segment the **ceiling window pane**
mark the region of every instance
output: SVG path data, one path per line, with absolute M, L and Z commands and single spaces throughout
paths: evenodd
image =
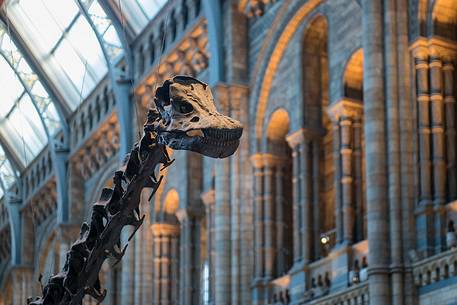
M 84 4 L 89 14 L 89 16 L 97 30 L 100 36 L 103 41 L 104 46 L 107 51 L 110 58 L 112 60 L 119 56 L 122 52 L 122 47 L 118 36 L 111 21 L 97 1 L 88 1 Z
M 87 64 L 89 71 L 90 76 L 96 81 L 100 80 L 107 72 L 106 62 L 103 56 L 103 54 L 96 36 L 92 33 L 92 29 L 85 19 L 81 16 L 70 31 L 68 35 L 68 39 L 72 45 L 83 61 Z M 86 34 L 91 33 L 91 36 Z
M 7 158 L 5 152 L 1 146 L 0 147 L 0 180 L 1 178 L 4 185 L 3 186 L 8 189 L 15 181 L 15 176 L 16 172 Z M 0 187 L 0 193 L 1 191 L 3 195 L 3 191 Z
M 14 105 L 17 99 L 22 93 L 24 89 L 19 81 L 16 77 L 13 70 L 12 70 L 7 62 L 3 58 L 0 62 L 0 84 L 8 84 L 8 86 L 2 86 L 1 104 L 0 111 L 0 117 L 6 116 Z
M 24 95 L 19 101 L 16 108 L 15 106 L 10 113 L 2 122 L 0 129 L 1 134 L 7 143 L 13 150 L 21 162 L 25 165 L 32 161 L 37 154 L 43 149 L 47 142 L 47 138 L 39 117 L 28 95 Z
M 99 81 L 107 74 L 106 62 L 95 34 L 92 28 L 82 14 L 74 0 L 11 0 L 6 3 L 5 10 L 7 15 L 26 42 L 35 56 L 39 59 L 48 75 L 54 82 L 66 100 L 70 109 L 75 109 L 94 88 Z M 101 8 L 94 7 L 94 14 L 99 15 L 98 25 L 106 32 L 110 25 L 104 20 L 106 15 L 102 14 Z M 95 6 L 93 1 L 90 7 Z
M 11 153 L 15 155 L 20 162 L 22 166 L 27 166 L 44 147 L 48 140 L 45 128 L 43 122 L 52 137 L 61 127 L 60 120 L 54 104 L 40 81 L 7 33 L 4 25 L 0 22 L 0 82 L 8 85 L 3 88 L 0 102 L 0 136 L 8 147 Z M 1 154 L 0 152 L 0 175 L 1 173 Z
M 3 102 L 0 112 L 0 117 L 6 116 L 11 110 L 15 106 L 15 102 L 28 91 L 32 95 L 38 109 L 44 118 L 44 121 L 51 135 L 53 135 L 61 128 L 60 119 L 52 100 L 49 95 L 43 87 L 38 77 L 33 71 L 28 63 L 9 36 L 3 23 L 0 23 L 0 56 L 4 59 L 0 61 L 0 80 L 3 76 L 2 82 L 8 82 L 9 86 L 4 91 L 10 94 L 4 94 L 2 102 Z
M 121 14 L 126 17 L 130 25 L 137 34 L 148 24 L 148 22 L 152 19 L 159 13 L 162 8 L 169 0 L 116 0 L 115 3 L 116 3 Z

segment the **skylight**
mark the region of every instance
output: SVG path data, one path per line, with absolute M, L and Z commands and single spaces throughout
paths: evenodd
M 2 88 L 2 95 L 0 99 L 0 134 L 1 144 L 6 146 L 11 153 L 15 155 L 21 166 L 26 166 L 44 147 L 48 141 L 47 130 L 52 137 L 61 128 L 60 119 L 52 100 L 35 73 L 32 70 L 28 63 L 9 36 L 7 27 L 0 22 L 0 83 L 8 84 Z
M 70 109 L 74 110 L 94 88 L 107 73 L 107 64 L 100 45 L 94 31 L 81 12 L 77 1 L 73 0 L 16 0 L 7 2 L 4 9 L 9 19 L 27 44 L 30 50 L 42 65 L 48 75 L 64 97 Z M 88 11 L 91 19 L 101 36 L 110 56 L 115 57 L 121 53 L 120 43 L 114 28 L 97 1 L 80 1 Z
M 148 23 L 148 22 L 154 18 L 168 1 L 169 0 L 114 0 L 121 14 L 124 15 L 133 29 L 137 35 Z

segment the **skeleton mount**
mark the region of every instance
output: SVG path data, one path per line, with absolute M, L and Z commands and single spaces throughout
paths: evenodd
M 143 222 L 145 215 L 141 216 L 139 208 L 141 193 L 144 187 L 152 188 L 152 198 L 163 178 L 156 179 L 156 169 L 160 166 L 164 168 L 174 163 L 167 153 L 166 147 L 195 151 L 211 157 L 225 158 L 236 152 L 242 132 L 242 127 L 240 123 L 217 112 L 211 93 L 207 85 L 193 78 L 184 76 L 177 76 L 164 82 L 163 86 L 157 89 L 155 99 L 156 110 L 149 110 L 147 121 L 144 125 L 143 136 L 127 156 L 123 167 L 114 174 L 113 180 L 114 188 L 103 188 L 99 201 L 93 204 L 90 223 L 82 223 L 79 237 L 72 245 L 66 256 L 66 261 L 62 271 L 50 277 L 43 289 L 43 296 L 27 300 L 28 305 L 81 305 L 85 295 L 90 295 L 100 304 L 106 296 L 106 290 L 102 290 L 99 279 L 99 273 L 105 260 L 111 258 L 118 262 L 122 259 L 128 244 L 122 245 L 120 240 L 122 229 L 131 225 L 134 229 L 128 240 L 130 240 Z

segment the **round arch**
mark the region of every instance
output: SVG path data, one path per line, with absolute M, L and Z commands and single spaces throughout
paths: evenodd
M 345 97 L 358 100 L 363 100 L 363 49 L 359 48 L 352 54 L 346 64 L 343 75 L 343 90 L 342 95 Z
M 250 117 L 255 118 L 255 129 L 257 139 L 260 139 L 263 133 L 263 124 L 266 111 L 272 83 L 282 57 L 291 39 L 300 26 L 322 2 L 321 0 L 312 0 L 306 2 L 301 0 L 298 6 L 292 8 L 285 4 L 282 9 L 291 11 L 293 15 L 289 18 L 283 18 L 282 23 L 277 31 L 275 36 L 265 43 L 270 45 L 259 58 L 255 66 L 257 71 L 254 75 L 259 75 L 258 78 L 254 77 L 253 82 L 254 86 L 253 93 L 251 97 L 251 102 Z M 277 16 L 282 16 L 284 13 L 279 12 Z

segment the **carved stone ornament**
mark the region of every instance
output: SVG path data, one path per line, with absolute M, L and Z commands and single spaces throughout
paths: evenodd
M 165 145 L 178 149 L 194 150 L 207 156 L 222 158 L 230 156 L 237 149 L 242 132 L 242 127 L 240 123 L 217 112 L 208 86 L 194 78 L 185 76 L 178 76 L 166 81 L 156 92 L 156 101 L 157 110 L 149 110 L 142 137 L 128 155 L 122 168 L 116 172 L 113 178 L 113 188 L 103 188 L 100 199 L 93 204 L 90 222 L 82 224 L 79 238 L 72 245 L 67 253 L 63 269 L 58 274 L 51 276 L 43 288 L 42 297 L 31 298 L 26 301 L 30 305 L 81 305 L 85 295 L 91 295 L 100 305 L 108 292 L 100 286 L 99 273 L 106 258 L 111 258 L 119 262 L 125 253 L 128 243 L 121 245 L 121 231 L 127 225 L 135 228 L 128 241 L 130 241 L 143 222 L 145 215 L 140 215 L 139 205 L 142 191 L 144 187 L 152 188 L 151 197 L 155 194 L 163 178 L 156 179 L 155 171 L 158 166 L 166 167 L 172 164 Z

